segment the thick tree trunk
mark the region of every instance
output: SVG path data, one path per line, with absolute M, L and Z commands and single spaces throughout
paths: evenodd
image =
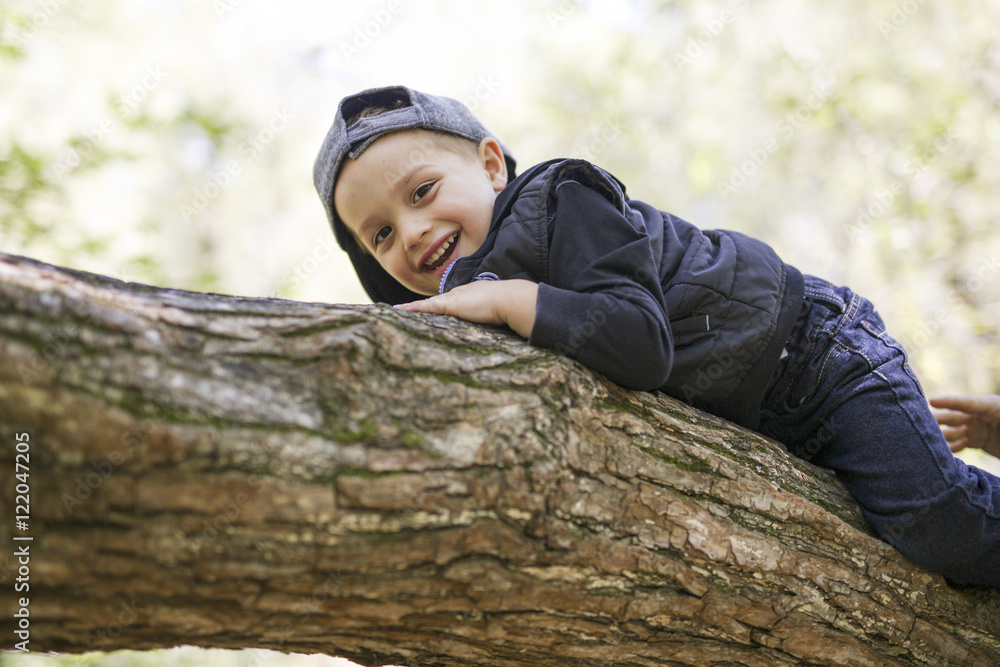
M 511 334 L 446 318 L 405 314 L 383 306 L 340 306 L 198 294 L 129 284 L 0 255 L 0 488 L 6 513 L 0 522 L 3 646 L 72 652 L 173 646 L 252 647 L 342 655 L 364 664 L 449 665 L 1000 665 L 1000 592 L 948 586 L 942 578 L 920 570 L 870 534 L 852 501 L 829 474 L 785 454 L 776 444 L 660 395 L 625 391 L 563 357 L 530 347 Z

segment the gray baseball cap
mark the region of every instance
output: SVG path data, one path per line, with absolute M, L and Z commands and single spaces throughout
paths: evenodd
M 464 104 L 454 99 L 422 93 L 403 86 L 390 86 L 366 90 L 343 98 L 339 104 L 333 124 L 326 137 L 314 164 L 314 183 L 338 243 L 348 254 L 364 288 L 374 302 L 403 303 L 425 297 L 407 289 L 387 273 L 372 256 L 364 252 L 337 214 L 334 204 L 334 191 L 339 172 L 346 160 L 358 158 L 378 137 L 394 132 L 419 128 L 453 134 L 479 144 L 483 138 L 496 137 L 486 129 Z M 508 149 L 501 143 L 510 180 L 514 178 L 516 162 Z M 372 107 L 390 109 L 378 115 L 358 118 L 364 110 Z

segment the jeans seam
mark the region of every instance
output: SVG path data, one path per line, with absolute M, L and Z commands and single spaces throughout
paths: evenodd
M 854 319 L 856 310 L 860 309 L 860 300 L 857 295 L 853 295 L 849 304 L 848 305 L 846 310 L 841 317 L 831 335 L 837 335 L 847 322 Z
M 866 360 L 869 369 L 873 368 L 871 361 L 863 352 L 841 342 L 836 337 L 844 327 L 846 323 L 852 320 L 856 311 L 860 309 L 861 300 L 857 295 L 853 295 L 850 301 L 838 319 L 832 331 L 819 330 L 813 339 L 809 354 L 810 359 L 820 333 L 829 337 L 831 346 L 836 346 L 837 350 L 835 355 L 833 349 L 828 351 L 825 358 L 808 395 L 800 401 L 800 405 L 814 396 L 823 382 L 830 366 L 845 352 L 856 352 Z
M 828 352 L 818 373 L 808 396 L 808 398 L 812 398 L 819 389 L 823 382 L 829 369 L 839 358 L 843 353 L 851 350 L 837 341 L 833 340 L 832 344 L 837 349 L 832 349 Z
M 862 321 L 861 325 L 869 334 L 876 338 L 884 345 L 902 355 L 902 367 L 904 371 L 914 382 L 920 391 L 922 397 L 924 394 L 923 389 L 918 380 L 909 363 L 908 355 L 902 345 L 895 341 L 891 342 L 886 339 L 887 331 L 876 332 L 868 321 Z
M 868 366 L 870 372 L 876 372 L 876 369 L 883 364 L 875 364 L 869 357 L 862 349 L 855 349 L 853 346 L 844 346 L 849 350 L 857 354 L 865 360 Z M 888 359 L 887 361 L 882 363 L 888 363 Z

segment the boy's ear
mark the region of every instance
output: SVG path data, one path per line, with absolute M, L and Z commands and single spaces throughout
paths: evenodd
M 480 142 L 478 150 L 478 157 L 484 169 L 487 173 L 494 190 L 498 193 L 507 185 L 508 179 L 507 167 L 503 152 L 498 141 L 491 137 L 486 137 Z

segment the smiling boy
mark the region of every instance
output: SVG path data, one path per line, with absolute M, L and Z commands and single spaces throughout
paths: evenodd
M 472 255 L 486 240 L 497 194 L 507 185 L 507 165 L 500 145 L 494 138 L 483 138 L 478 145 L 469 140 L 453 140 L 421 128 L 392 132 L 370 146 L 362 159 L 349 161 L 342 166 L 334 199 L 336 212 L 363 250 L 372 256 L 399 284 L 420 295 L 437 294 L 445 273 L 454 258 Z M 500 285 L 480 281 L 457 289 L 438 301 L 411 303 L 410 309 L 456 315 L 478 323 L 506 324 L 527 339 L 534 324 L 537 284 L 524 280 L 513 280 Z
M 913 561 L 957 581 L 1000 586 L 1000 479 L 953 457 L 900 346 L 888 335 L 872 304 L 848 289 L 802 273 L 783 262 L 767 244 L 732 231 L 706 230 L 626 196 L 624 186 L 610 174 L 584 160 L 550 160 L 515 177 L 515 159 L 461 103 L 398 86 L 362 91 L 343 100 L 317 159 L 313 176 L 338 242 L 348 254 L 370 298 L 413 311 L 453 315 L 472 322 L 507 325 L 534 345 L 562 352 L 626 387 L 661 391 L 785 443 L 793 453 L 835 471 L 876 531 Z

